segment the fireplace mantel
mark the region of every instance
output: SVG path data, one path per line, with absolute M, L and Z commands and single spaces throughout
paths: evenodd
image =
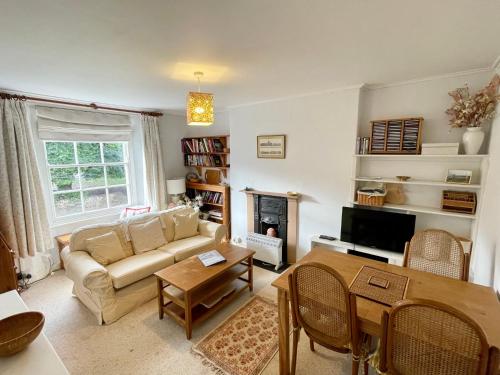
M 291 195 L 284 193 L 269 192 L 254 190 L 241 190 L 241 192 L 243 192 L 247 194 L 248 195 L 261 195 L 274 196 L 287 198 L 289 200 L 299 200 L 301 196 L 300 194 L 292 195 Z
M 287 199 L 287 250 L 286 248 L 287 260 L 290 263 L 296 263 L 296 254 L 298 231 L 298 203 L 300 199 L 300 194 L 294 194 L 292 195 L 284 193 L 280 193 L 252 190 L 240 190 L 245 193 L 247 197 L 247 228 L 248 232 L 255 232 L 254 227 L 254 195 L 279 197 Z

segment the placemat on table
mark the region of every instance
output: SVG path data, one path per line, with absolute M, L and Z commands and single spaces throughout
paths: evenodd
M 396 302 L 405 298 L 407 287 L 409 281 L 408 277 L 385 271 L 369 266 L 363 266 L 353 280 L 350 286 L 350 291 L 357 295 L 385 305 L 392 306 Z M 374 283 L 381 285 L 386 285 L 386 288 L 369 284 L 371 278 Z

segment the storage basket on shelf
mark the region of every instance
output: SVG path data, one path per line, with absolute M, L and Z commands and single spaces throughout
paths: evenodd
M 374 206 L 383 206 L 385 201 L 386 192 L 384 189 L 383 191 L 379 189 L 375 190 L 363 190 L 361 189 L 357 191 L 357 200 L 359 205 Z

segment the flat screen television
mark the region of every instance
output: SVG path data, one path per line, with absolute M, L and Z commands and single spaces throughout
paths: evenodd
M 366 209 L 354 207 L 343 207 L 342 215 L 341 234 L 341 241 L 353 243 L 358 245 L 396 252 L 404 253 L 405 242 L 410 240 L 414 233 L 416 216 L 409 214 L 397 213 L 372 209 Z

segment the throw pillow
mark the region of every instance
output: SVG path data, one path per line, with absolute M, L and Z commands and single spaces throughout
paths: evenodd
M 173 214 L 173 220 L 175 225 L 174 236 L 174 240 L 177 240 L 194 236 L 198 235 L 198 222 L 199 212 L 192 212 L 192 213 L 181 215 L 183 214 Z
M 130 224 L 128 228 L 134 249 L 135 254 L 140 254 L 157 248 L 167 243 L 163 233 L 162 226 L 159 218 L 158 217 L 144 223 L 138 224 Z
M 122 245 L 115 231 L 112 231 L 105 234 L 98 236 L 86 239 L 86 247 L 92 258 L 93 258 L 99 263 L 104 266 L 113 263 L 126 257 L 126 255 L 122 247 Z

